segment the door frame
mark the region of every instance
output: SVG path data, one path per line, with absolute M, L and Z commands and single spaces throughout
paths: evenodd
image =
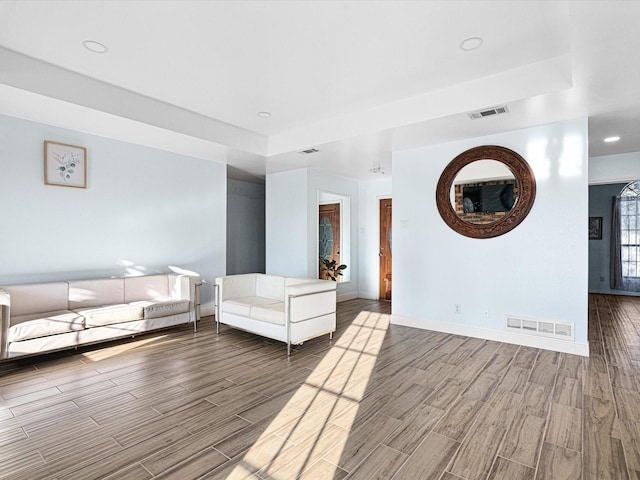
M 339 256 L 341 261 L 343 257 L 341 253 L 344 235 L 343 234 L 343 219 L 344 203 L 342 199 L 336 199 L 338 200 L 317 201 L 316 214 L 317 218 L 316 223 L 316 238 L 319 238 L 319 227 L 320 213 L 319 215 L 320 206 L 325 205 L 330 205 L 339 204 L 339 230 L 340 234 L 338 238 L 340 251 Z M 319 264 L 318 260 L 320 255 L 318 244 L 318 241 L 316 241 L 316 246 L 317 250 L 316 257 L 316 262 Z M 316 278 L 320 278 L 320 267 L 318 264 L 318 270 Z
M 389 199 L 393 200 L 393 196 L 389 194 L 376 196 L 376 216 L 375 214 L 376 228 L 375 232 L 376 238 L 376 248 L 375 252 L 376 258 L 376 282 L 377 288 L 376 288 L 378 300 L 383 300 L 380 295 L 380 265 L 379 255 L 380 247 L 380 231 L 381 227 L 380 220 L 380 208 L 381 200 Z M 392 229 L 393 227 L 393 216 L 392 218 Z M 391 258 L 393 259 L 393 253 Z M 393 205 L 392 210 L 393 212 Z
M 352 214 L 351 210 L 353 200 L 352 196 L 346 194 L 318 188 L 316 191 L 317 195 L 314 211 L 314 215 L 315 219 L 313 229 L 314 233 L 314 248 L 315 254 L 313 260 L 315 266 L 313 271 L 315 271 L 314 278 L 319 278 L 319 247 L 318 243 L 319 235 L 319 206 L 324 204 L 340 203 L 341 226 L 340 230 L 341 262 L 347 264 L 348 267 L 339 283 L 345 284 L 351 282 L 351 273 L 350 269 L 353 257 L 352 252 L 352 243 L 354 236 L 352 231 Z M 338 198 L 333 198 L 326 200 L 320 200 L 321 194 L 327 194 Z

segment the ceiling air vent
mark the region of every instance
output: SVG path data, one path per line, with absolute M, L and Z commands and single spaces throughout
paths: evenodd
M 507 106 L 498 106 L 492 108 L 474 112 L 468 114 L 471 119 L 478 119 L 499 114 L 508 113 L 509 111 Z
M 309 149 L 303 150 L 297 153 L 299 153 L 305 155 L 311 154 L 319 152 L 319 150 L 315 148 L 311 148 Z

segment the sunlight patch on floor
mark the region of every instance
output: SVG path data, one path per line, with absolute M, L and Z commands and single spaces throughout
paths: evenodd
M 116 356 L 119 356 L 148 344 L 154 343 L 160 340 L 166 339 L 169 335 L 157 335 L 150 338 L 143 338 L 130 342 L 120 344 L 91 351 L 84 352 L 80 356 L 92 362 L 103 360 Z
M 350 435 L 350 428 L 356 418 L 359 402 L 364 397 L 368 383 L 389 326 L 390 315 L 363 311 L 335 341 L 334 345 L 322 356 L 305 381 L 292 396 L 288 402 L 226 478 L 230 480 L 246 478 L 256 473 L 262 478 L 285 479 L 294 479 L 318 462 L 322 461 L 321 470 L 331 479 L 337 467 L 321 458 L 330 451 L 332 459 L 339 459 Z M 331 422 L 340 416 L 340 426 Z

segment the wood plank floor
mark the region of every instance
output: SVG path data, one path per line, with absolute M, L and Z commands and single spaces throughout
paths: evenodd
M 203 320 L 196 335 L 184 327 L 95 347 L 0 364 L 0 479 L 296 479 L 510 479 L 640 479 L 640 298 L 594 295 L 589 298 L 590 359 L 472 338 L 389 325 L 389 303 L 355 300 L 339 304 L 339 329 L 332 345 L 325 336 L 296 348 L 288 361 L 284 345 L 225 327 L 217 337 L 212 317 Z

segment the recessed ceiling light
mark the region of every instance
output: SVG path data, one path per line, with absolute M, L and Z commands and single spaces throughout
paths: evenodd
M 262 112 L 258 112 L 257 115 L 261 118 L 269 118 L 273 115 L 269 112 L 263 111 Z
M 466 51 L 470 51 L 475 50 L 479 48 L 483 45 L 484 40 L 480 37 L 471 37 L 462 41 L 459 46 L 462 50 Z
M 102 54 L 108 52 L 108 47 L 105 45 L 99 42 L 91 40 L 86 40 L 82 42 L 82 43 L 84 47 L 92 52 Z
M 618 136 L 612 136 L 604 139 L 604 142 L 610 143 L 612 142 L 616 142 L 620 140 L 620 137 Z

